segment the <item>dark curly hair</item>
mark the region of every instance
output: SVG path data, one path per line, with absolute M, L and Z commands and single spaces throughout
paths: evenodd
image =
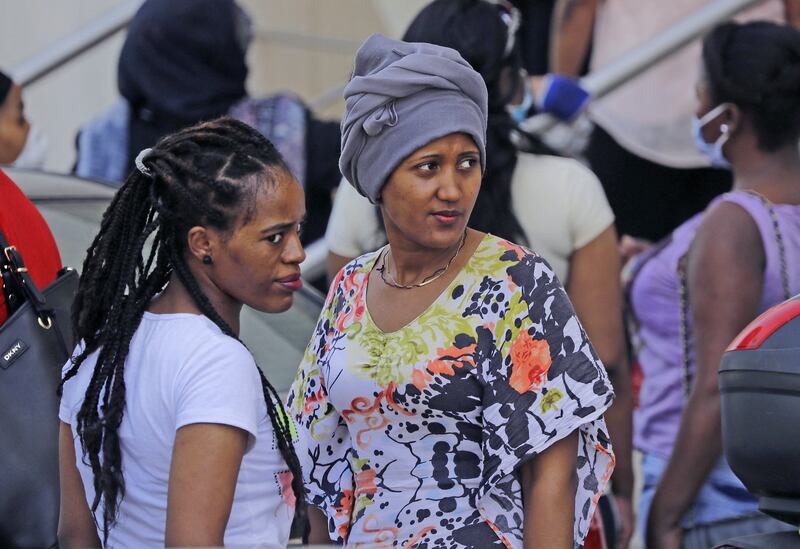
M 454 49 L 482 76 L 487 86 L 489 103 L 486 149 L 486 168 L 482 184 L 470 221 L 470 226 L 516 242 L 527 243 L 524 232 L 512 208 L 511 184 L 517 161 L 517 150 L 511 139 L 512 131 L 519 130 L 504 107 L 518 91 L 519 81 L 517 76 L 522 66 L 520 49 L 515 36 L 511 37 L 514 45 L 511 51 L 506 51 L 509 40 L 509 16 L 500 5 L 482 0 L 435 0 L 425 7 L 410 24 L 403 38 L 406 42 L 426 42 Z M 545 146 L 537 137 L 530 135 L 528 152 L 539 154 L 553 154 L 552 150 Z
M 164 289 L 173 272 L 185 287 L 201 311 L 227 335 L 236 338 L 235 333 L 215 309 L 192 274 L 184 258 L 188 229 L 197 225 L 210 226 L 222 231 L 231 231 L 237 219 L 248 219 L 254 212 L 256 195 L 264 185 L 276 185 L 278 170 L 290 171 L 280 154 L 268 140 L 246 124 L 226 117 L 184 129 L 161 139 L 144 161 L 153 175 L 149 177 L 136 170 L 132 171 L 104 214 L 100 230 L 88 250 L 72 312 L 73 330 L 84 346 L 61 381 L 61 386 L 76 374 L 88 356 L 98 351 L 96 364 L 77 418 L 76 428 L 83 451 L 83 458 L 93 471 L 95 496 L 90 506 L 94 514 L 102 498 L 104 542 L 115 523 L 119 504 L 125 493 L 124 467 L 118 434 L 126 403 L 124 370 L 131 340 L 151 299 Z M 293 447 L 287 417 L 278 394 L 258 367 L 266 406 L 280 452 L 293 475 L 292 488 L 297 495 L 298 509 L 302 517 L 304 494 L 300 464 Z
M 759 147 L 766 152 L 772 152 L 798 141 L 800 137 L 800 31 L 790 26 L 760 21 L 743 24 L 728 23 L 717 26 L 705 38 L 703 44 L 703 63 L 711 97 L 716 104 L 727 102 L 736 104 L 751 121 L 755 129 Z

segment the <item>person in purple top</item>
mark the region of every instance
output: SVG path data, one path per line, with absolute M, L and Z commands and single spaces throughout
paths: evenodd
M 780 523 L 758 513 L 755 499 L 734 475 L 722 456 L 720 408 L 717 374 L 722 353 L 733 338 L 759 313 L 800 291 L 800 100 L 800 30 L 765 22 L 742 24 L 727 23 L 717 27 L 703 40 L 703 69 L 697 87 L 698 104 L 693 129 L 698 147 L 717 165 L 733 170 L 734 190 L 715 199 L 706 210 L 681 225 L 666 239 L 635 258 L 628 293 L 636 328 L 635 350 L 644 375 L 639 407 L 634 418 L 634 445 L 644 453 L 644 484 L 639 517 L 649 548 L 710 547 L 729 537 L 773 529 Z

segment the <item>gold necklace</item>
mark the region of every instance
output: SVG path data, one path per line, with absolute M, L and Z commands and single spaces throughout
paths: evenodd
M 398 289 L 411 289 L 425 286 L 435 281 L 444 275 L 465 245 L 467 233 L 465 230 L 458 248 L 453 256 L 449 260 L 446 265 L 439 269 L 419 283 L 407 285 L 398 283 L 394 277 L 388 272 L 387 265 L 387 258 L 389 250 L 389 246 L 386 247 L 381 259 L 381 265 L 376 268 L 385 284 Z

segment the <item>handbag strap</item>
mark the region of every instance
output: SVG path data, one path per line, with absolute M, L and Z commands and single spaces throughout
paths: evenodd
M 9 243 L 1 229 L 0 230 L 0 267 L 4 274 L 3 279 L 5 288 L 7 280 L 9 285 L 14 284 L 17 288 L 6 288 L 5 292 L 14 291 L 21 292 L 36 312 L 39 324 L 42 328 L 49 329 L 53 326 L 54 312 L 52 308 L 48 306 L 45 296 L 39 289 L 31 277 L 26 267 L 22 256 L 16 248 Z
M 682 345 L 683 385 L 684 395 L 688 399 L 691 389 L 692 376 L 689 366 L 690 343 L 689 324 L 689 314 L 687 268 L 688 253 L 678 261 L 679 294 L 680 306 L 680 334 Z M 770 216 L 772 222 L 775 241 L 778 249 L 784 298 L 785 301 L 792 297 L 783 236 L 773 204 L 770 200 L 756 191 L 748 190 L 746 192 L 760 199 Z

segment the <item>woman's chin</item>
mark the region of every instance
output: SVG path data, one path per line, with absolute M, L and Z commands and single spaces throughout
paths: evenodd
M 289 294 L 290 295 L 274 296 L 268 301 L 264 303 L 250 305 L 250 307 L 262 313 L 275 314 L 286 312 L 290 309 L 293 303 L 293 295 Z

